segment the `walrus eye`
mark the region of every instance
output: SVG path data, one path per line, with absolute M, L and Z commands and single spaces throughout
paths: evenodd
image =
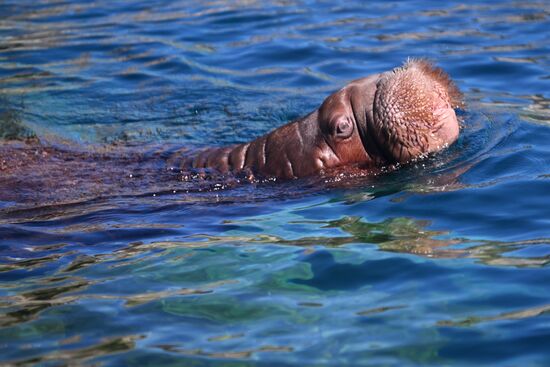
M 348 117 L 344 116 L 340 116 L 334 121 L 333 126 L 333 136 L 339 139 L 344 139 L 348 138 L 352 135 L 353 131 L 353 124 Z

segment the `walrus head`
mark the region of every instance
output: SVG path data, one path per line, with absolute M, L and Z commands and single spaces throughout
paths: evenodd
M 424 60 L 409 60 L 402 66 L 387 72 L 356 80 L 352 82 L 326 99 L 319 109 L 318 122 L 328 144 L 338 158 L 338 165 L 353 163 L 367 166 L 400 163 L 405 163 L 443 149 L 451 144 L 458 138 L 459 125 L 454 109 L 461 104 L 461 94 L 445 72 Z

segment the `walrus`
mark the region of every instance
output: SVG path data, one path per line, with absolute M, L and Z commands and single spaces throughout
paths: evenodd
M 214 184 L 216 188 L 229 187 L 244 180 L 287 180 L 311 176 L 329 177 L 351 172 L 367 175 L 382 167 L 394 167 L 439 151 L 452 144 L 459 136 L 459 124 L 455 111 L 462 103 L 461 93 L 445 72 L 426 60 L 410 60 L 392 70 L 355 80 L 326 98 L 318 108 L 304 117 L 293 121 L 249 142 L 231 146 L 192 151 L 185 148 L 155 148 L 149 151 L 113 146 L 98 148 L 46 145 L 42 142 L 27 143 L 15 142 L 0 144 L 0 202 L 33 202 L 38 203 L 81 200 L 85 198 L 115 195 L 135 195 L 139 193 L 193 191 L 193 185 L 204 186 L 205 178 Z M 194 182 L 193 178 L 203 178 L 202 182 Z
M 454 109 L 461 105 L 461 93 L 445 72 L 425 60 L 409 60 L 403 65 L 390 71 L 355 80 L 326 98 L 318 109 L 267 134 L 249 142 L 229 147 L 207 149 L 184 161 L 184 165 L 195 169 L 212 168 L 222 173 L 245 170 L 254 174 L 282 179 L 300 178 L 342 167 L 352 167 L 363 169 L 406 163 L 410 161 L 441 150 L 453 143 L 459 136 L 459 124 Z

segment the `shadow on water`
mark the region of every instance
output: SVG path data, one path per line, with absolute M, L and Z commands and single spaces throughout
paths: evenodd
M 315 251 L 314 253 L 305 257 L 303 261 L 310 264 L 313 275 L 312 279 L 293 279 L 290 281 L 298 284 L 302 284 L 322 290 L 351 290 L 359 288 L 363 286 L 371 286 L 382 287 L 387 286 L 396 281 L 401 282 L 405 281 L 413 276 L 425 277 L 430 276 L 441 275 L 443 268 L 439 268 L 435 265 L 417 264 L 413 261 L 401 258 L 395 259 L 368 260 L 358 265 L 354 264 L 344 264 L 335 262 L 333 256 L 327 251 Z

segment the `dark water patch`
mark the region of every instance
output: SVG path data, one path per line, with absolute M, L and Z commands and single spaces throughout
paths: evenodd
M 313 278 L 304 280 L 298 279 L 292 280 L 294 283 L 307 285 L 324 291 L 331 290 L 351 290 L 359 288 L 363 286 L 386 286 L 390 283 L 399 283 L 400 286 L 406 286 L 406 281 L 414 276 L 426 277 L 429 276 L 433 282 L 435 278 L 449 274 L 441 274 L 443 269 L 439 268 L 435 265 L 432 267 L 425 264 L 417 265 L 411 260 L 398 258 L 366 261 L 358 265 L 352 264 L 342 264 L 335 262 L 333 257 L 330 252 L 322 251 L 317 251 L 306 257 L 303 261 L 311 264 L 311 269 L 313 273 Z
M 499 343 L 495 343 L 492 341 L 482 341 L 475 344 L 466 340 L 453 346 L 444 347 L 440 351 L 442 357 L 451 360 L 455 359 L 459 355 L 466 361 L 470 363 L 499 363 L 512 359 L 520 353 L 522 349 L 528 346 L 533 350 L 533 354 L 531 358 L 534 363 L 548 363 L 548 357 L 544 347 L 545 343 L 544 340 L 549 337 L 547 333 L 537 334 L 539 335 L 525 336 L 518 336 L 508 339 L 501 339 Z

